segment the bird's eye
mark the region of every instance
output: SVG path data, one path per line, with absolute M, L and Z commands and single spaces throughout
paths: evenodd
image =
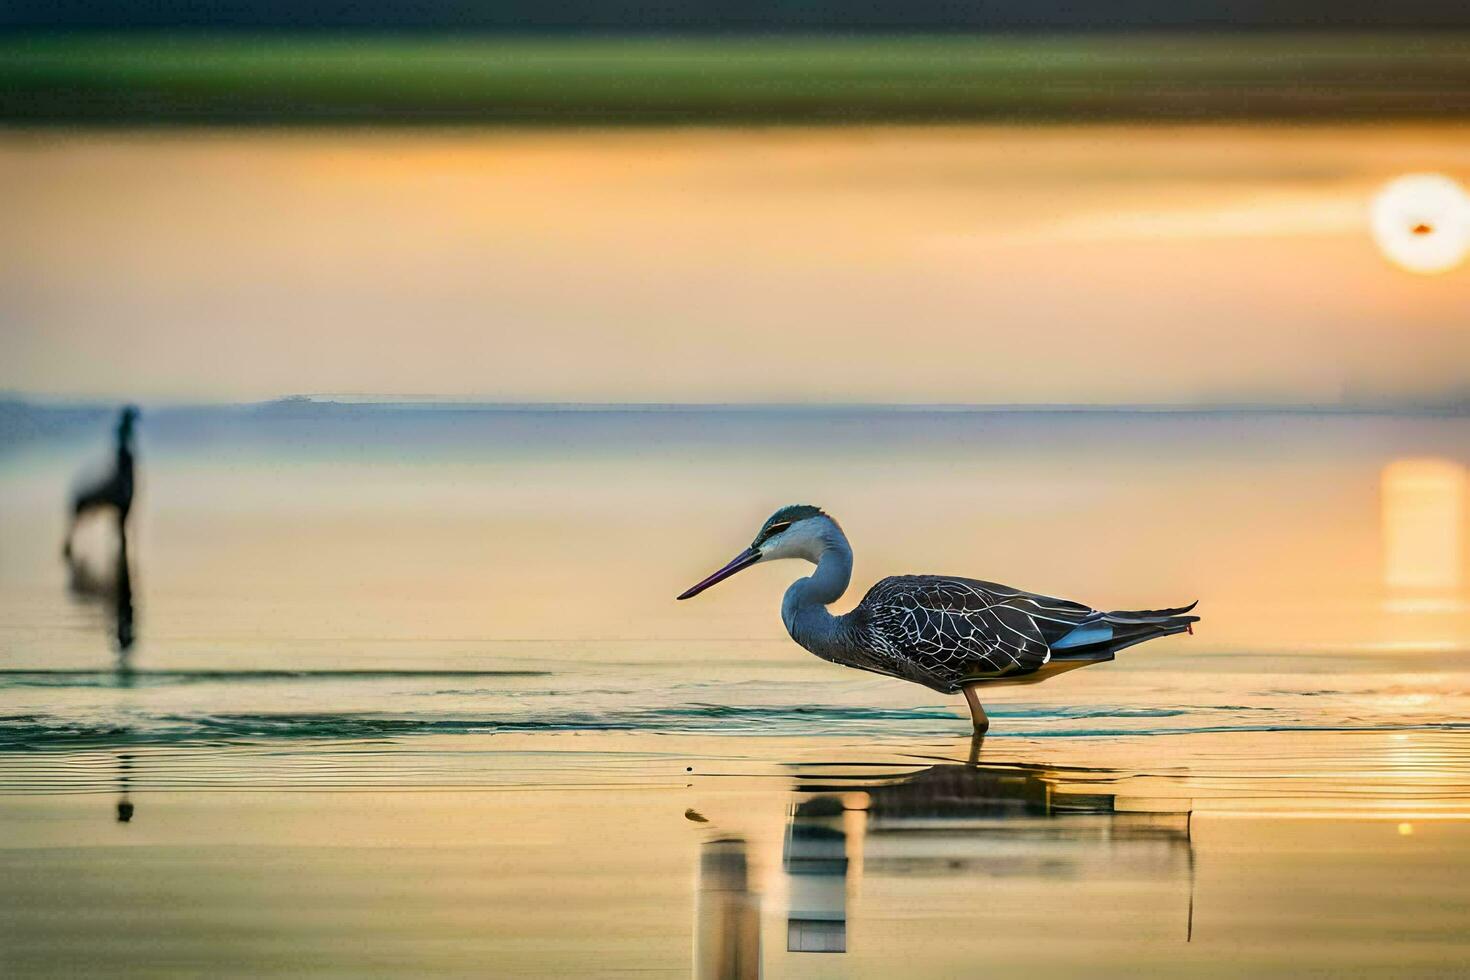
M 791 526 L 791 522 L 785 522 L 772 525 L 767 529 L 767 537 L 773 536 L 782 532 L 789 528 Z

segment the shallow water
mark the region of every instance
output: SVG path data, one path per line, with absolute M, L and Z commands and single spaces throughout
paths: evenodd
M 1456 973 L 1467 966 L 1470 852 L 1470 618 L 1463 575 L 1466 419 L 1384 415 L 813 410 L 553 410 L 291 405 L 257 409 L 148 410 L 139 452 L 143 481 L 127 558 L 136 646 L 117 659 L 115 589 L 71 589 L 59 554 L 65 490 L 82 460 L 106 456 L 105 414 L 7 428 L 0 462 L 0 817 L 6 825 L 0 944 L 21 972 L 72 972 L 105 958 L 122 972 L 418 972 L 739 974 L 731 964 L 759 959 L 770 975 L 893 975 L 895 969 L 1077 971 Z M 801 499 L 822 504 L 845 525 L 857 553 L 854 594 L 886 573 L 967 573 L 1121 609 L 1201 599 L 1198 632 L 1126 650 L 1115 663 L 989 694 L 992 735 L 974 747 L 958 700 L 819 662 L 785 639 L 776 608 L 796 565 L 754 569 L 689 603 L 672 597 L 744 546 L 771 508 Z M 84 527 L 77 549 L 101 583 L 117 571 L 109 527 Z
M 962 733 L 954 698 L 818 662 L 785 638 L 777 606 L 796 564 L 756 568 L 689 603 L 671 597 L 745 545 L 767 511 L 791 499 L 822 502 L 847 528 L 857 555 L 851 603 L 881 575 L 927 570 L 974 575 L 1118 609 L 1201 601 L 1198 633 L 1129 650 L 1114 664 L 1036 685 L 995 689 L 996 737 L 1043 737 L 1239 730 L 1389 730 L 1460 725 L 1470 693 L 1461 665 L 1470 634 L 1463 576 L 1464 462 L 1470 422 L 1455 418 L 1247 413 L 1120 413 L 881 410 L 540 410 L 299 405 L 259 409 L 163 409 L 150 413 L 140 453 L 142 484 L 129 553 L 130 600 L 139 640 L 120 670 L 108 643 L 117 612 L 106 590 L 72 591 L 58 553 L 66 488 L 83 460 L 105 454 L 105 418 L 77 420 L 46 438 L 13 441 L 0 460 L 5 509 L 0 531 L 0 742 L 16 749 L 100 738 L 164 744 L 182 739 L 577 730 L 923 737 Z M 83 527 L 77 551 L 104 583 L 116 569 L 111 527 Z

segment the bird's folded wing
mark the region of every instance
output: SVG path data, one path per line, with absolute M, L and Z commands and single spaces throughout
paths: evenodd
M 1082 605 L 975 580 L 934 576 L 900 576 L 879 581 L 864 600 L 871 629 L 886 653 L 910 661 L 924 670 L 978 676 L 1031 672 L 1048 661 L 1050 653 L 1048 637 L 1063 635 L 1096 612 Z

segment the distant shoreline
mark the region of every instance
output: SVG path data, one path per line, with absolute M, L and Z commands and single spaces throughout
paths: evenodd
M 144 405 L 151 411 L 182 412 L 237 412 L 315 415 L 360 412 L 409 412 L 693 414 L 702 413 L 756 414 L 1115 414 L 1187 415 L 1242 414 L 1275 415 L 1470 416 L 1470 401 L 1340 404 L 1242 403 L 1130 403 L 1108 404 L 1072 403 L 822 403 L 732 402 L 727 403 L 504 401 L 417 396 L 351 396 L 296 396 L 247 402 L 200 402 L 168 401 Z M 45 414 L 111 413 L 126 399 L 67 399 L 30 395 L 0 394 L 0 418 L 30 413 Z

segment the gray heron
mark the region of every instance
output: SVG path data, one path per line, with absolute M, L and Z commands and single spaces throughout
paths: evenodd
M 1192 631 L 1194 603 L 1182 607 L 1139 611 L 1101 611 L 1082 604 L 975 579 L 935 575 L 894 576 L 878 581 L 851 612 L 834 616 L 827 607 L 842 597 L 851 579 L 852 550 L 838 522 L 813 505 L 792 505 L 779 510 L 764 522 L 751 545 L 720 569 L 677 597 L 686 600 L 762 560 L 799 559 L 816 564 L 814 574 L 797 580 L 786 590 L 781 610 L 786 629 L 799 646 L 830 662 L 913 682 L 945 694 L 964 693 L 978 734 L 990 727 L 977 690 L 984 684 L 1036 682 L 1065 671 L 1111 660 L 1119 650 L 1161 636 Z

